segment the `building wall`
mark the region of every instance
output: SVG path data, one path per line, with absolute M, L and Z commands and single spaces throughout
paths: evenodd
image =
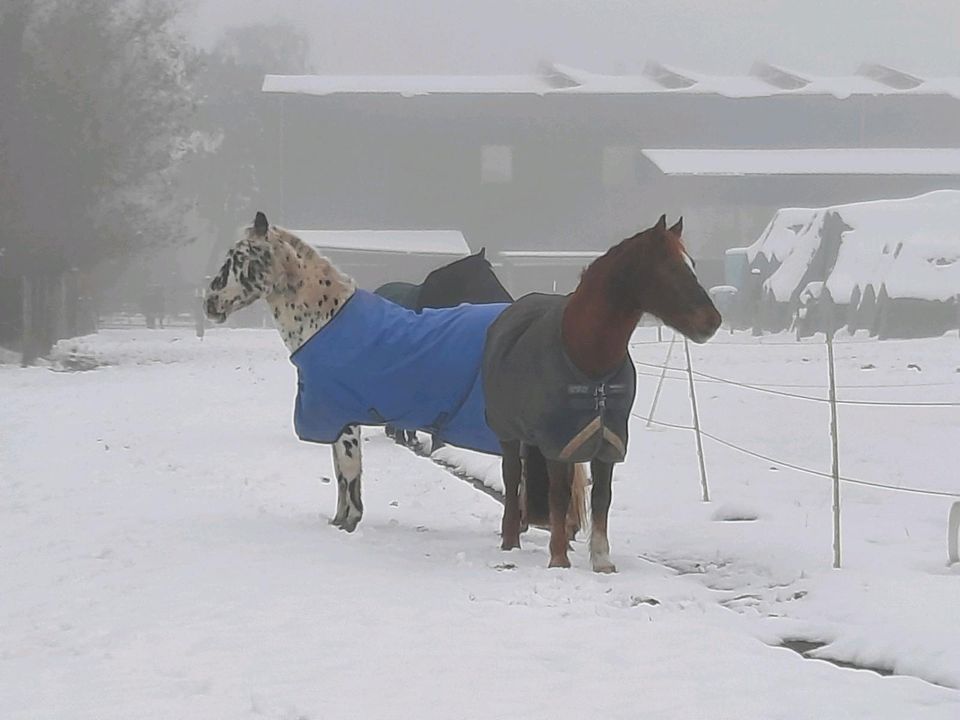
M 638 153 L 641 148 L 668 147 L 960 147 L 960 101 L 944 97 L 902 96 L 838 98 L 802 96 L 736 99 L 713 96 L 432 96 L 408 98 L 380 96 L 341 95 L 328 97 L 282 96 L 283 223 L 291 227 L 335 229 L 461 229 L 472 249 L 603 249 L 653 223 L 661 213 L 684 215 L 690 249 L 696 256 L 720 258 L 725 248 L 751 243 L 778 207 L 831 204 L 909 195 L 945 187 L 959 187 L 960 178 L 874 177 L 824 177 L 722 178 L 667 177 Z M 513 153 L 510 182 L 482 182 L 481 161 L 484 146 L 508 146 Z

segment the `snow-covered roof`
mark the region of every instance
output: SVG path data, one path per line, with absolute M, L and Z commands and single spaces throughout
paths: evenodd
M 817 76 L 763 63 L 755 64 L 747 76 L 717 76 L 685 71 L 651 61 L 639 75 L 610 75 L 593 73 L 561 64 L 546 64 L 535 74 L 507 75 L 265 75 L 262 92 L 310 95 L 363 94 L 397 95 L 407 97 L 436 94 L 529 94 L 533 95 L 588 94 L 711 94 L 734 98 L 763 97 L 777 95 L 830 95 L 839 98 L 861 95 L 889 95 L 894 94 L 947 95 L 960 98 L 960 76 L 922 78 L 883 65 L 869 64 L 861 66 L 856 74 L 844 76 Z
M 435 255 L 465 256 L 470 254 L 470 249 L 462 233 L 455 230 L 425 230 L 421 231 L 401 230 L 293 230 L 292 232 L 310 245 L 320 250 L 337 250 L 359 252 Z
M 727 176 L 774 175 L 960 175 L 960 148 L 824 148 L 820 149 L 645 149 L 641 152 L 667 175 Z
M 825 240 L 837 243 L 835 264 L 827 270 L 827 276 L 809 279 L 824 282 L 834 301 L 843 304 L 849 302 L 855 288 L 863 291 L 869 284 L 878 292 L 883 285 L 890 297 L 945 300 L 960 294 L 960 190 L 943 190 L 911 198 L 875 201 L 822 208 L 790 208 L 779 210 L 757 241 L 746 250 L 751 264 L 761 254 L 776 268 L 763 284 L 779 302 L 788 302 L 795 294 Z

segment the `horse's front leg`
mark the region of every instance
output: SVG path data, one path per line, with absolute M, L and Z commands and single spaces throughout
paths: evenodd
M 502 541 L 501 550 L 509 550 L 520 547 L 520 534 L 521 514 L 519 500 L 519 490 L 521 475 L 521 469 L 520 442 L 501 442 L 502 454 L 502 472 L 504 488 L 504 509 L 502 518 L 501 535 Z
M 616 567 L 611 561 L 609 555 L 609 544 L 607 530 L 608 514 L 612 498 L 612 463 L 594 460 L 591 465 L 591 470 L 593 485 L 591 498 L 592 522 L 589 546 L 592 567 L 595 572 L 608 573 L 616 572 Z
M 362 463 L 361 435 L 359 426 L 347 426 L 335 442 L 332 448 L 338 491 L 337 511 L 330 523 L 348 532 L 352 532 L 360 521 L 363 513 L 361 485 Z
M 550 481 L 549 498 L 550 520 L 550 558 L 549 567 L 558 567 L 569 568 L 567 518 L 571 496 L 571 488 L 574 466 L 569 463 L 551 460 L 547 460 L 547 469 Z

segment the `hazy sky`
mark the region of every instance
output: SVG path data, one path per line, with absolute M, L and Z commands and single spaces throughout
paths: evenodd
M 649 58 L 697 71 L 736 74 L 745 72 L 754 60 L 762 59 L 795 69 L 826 74 L 852 73 L 863 60 L 878 61 L 921 74 L 960 74 L 960 0 L 627 0 L 274 0 L 193 0 L 198 3 L 191 32 L 200 44 L 210 45 L 225 25 L 288 18 L 311 35 L 313 61 L 318 72 L 339 74 L 438 73 L 522 73 L 532 71 L 541 60 L 551 60 L 600 72 L 637 72 Z

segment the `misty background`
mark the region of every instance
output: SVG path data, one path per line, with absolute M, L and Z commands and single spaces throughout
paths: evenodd
M 947 0 L 729 0 L 714 3 L 707 0 L 505 0 L 473 1 L 283 0 L 268 4 L 247 0 L 228 3 L 209 0 L 199 3 L 189 22 L 189 35 L 204 47 L 213 47 L 226 24 L 292 21 L 311 38 L 310 60 L 318 71 L 340 74 L 395 73 L 525 73 L 545 59 L 599 72 L 638 73 L 650 58 L 699 72 L 741 74 L 757 59 L 823 74 L 846 74 L 865 61 L 879 62 L 922 74 L 956 74 L 960 69 L 960 3 Z
M 719 104 L 649 110 L 657 122 L 590 100 L 573 113 L 544 101 L 481 99 L 483 112 L 453 102 L 438 108 L 416 100 L 288 99 L 260 92 L 265 75 L 505 75 L 541 78 L 552 62 L 609 75 L 641 75 L 652 61 L 697 74 L 746 76 L 759 60 L 806 74 L 851 75 L 865 62 L 877 62 L 926 78 L 960 75 L 960 4 L 949 0 L 752 1 L 590 2 L 505 1 L 297 2 L 129 0 L 77 3 L 64 0 L 3 0 L 0 14 L 0 344 L 36 356 L 61 337 L 89 331 L 94 318 L 111 311 L 137 312 L 161 297 L 165 314 L 192 313 L 196 293 L 237 231 L 261 207 L 278 223 L 306 227 L 450 228 L 462 229 L 474 250 L 491 236 L 495 247 L 602 249 L 662 211 L 683 213 L 699 188 L 665 183 L 657 204 L 638 207 L 636 186 L 607 190 L 607 175 L 648 171 L 634 155 L 640 141 L 668 147 L 677 140 L 656 130 L 687 122 L 686 146 L 749 145 L 760 136 L 771 146 L 790 146 L 792 133 L 816 148 L 819 132 L 833 144 L 875 142 L 891 146 L 955 146 L 956 99 L 919 100 L 909 112 L 890 104 L 809 99 L 798 113 L 755 114 L 752 128 Z M 718 262 L 725 246 L 750 244 L 781 201 L 770 199 L 730 215 L 742 195 L 694 215 L 692 249 Z M 508 166 L 511 187 L 483 186 L 481 199 L 465 183 L 455 200 L 428 192 L 450 190 L 455 173 L 482 161 Z M 436 146 L 454 133 L 477 154 L 457 171 L 435 165 Z M 377 193 L 400 185 L 436 216 L 392 208 Z M 577 201 L 570 203 L 536 182 L 523 186 L 524 156 Z M 332 158 L 349 178 L 343 184 L 321 174 Z M 567 178 L 567 166 L 589 168 L 593 180 Z M 863 186 L 853 199 L 884 196 L 876 186 Z M 540 225 L 521 214 L 535 208 Z M 796 200 L 825 201 L 799 191 Z M 633 137 L 650 126 L 647 140 Z M 917 185 L 918 192 L 945 185 Z

